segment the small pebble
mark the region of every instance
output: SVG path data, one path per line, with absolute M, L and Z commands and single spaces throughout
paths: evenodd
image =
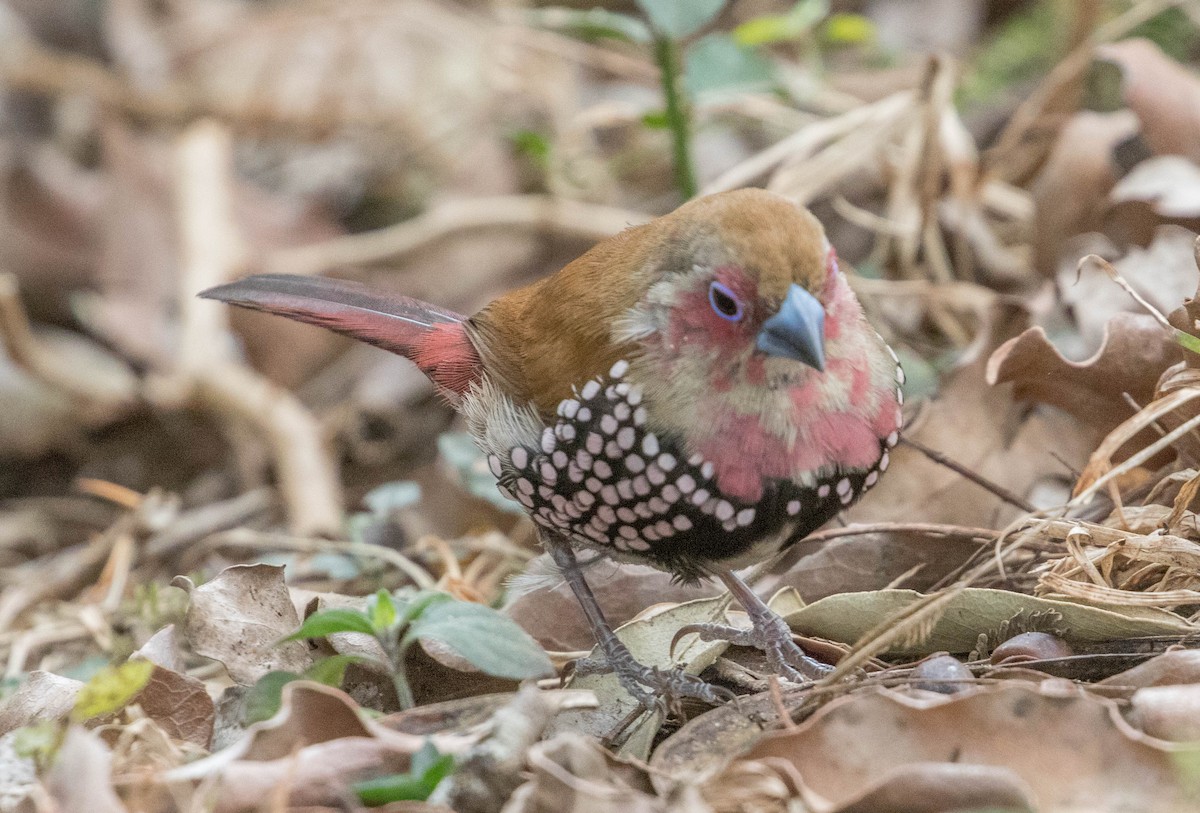
M 1008 665 L 1040 660 L 1068 657 L 1073 655 L 1074 651 L 1063 639 L 1049 633 L 1041 632 L 1025 632 L 1017 635 L 1003 642 L 993 650 L 990 660 L 993 665 L 1003 664 Z
M 973 676 L 969 668 L 953 657 L 945 653 L 937 653 L 918 663 L 912 670 L 912 687 L 947 694 L 953 694 L 969 687 L 969 682 Z

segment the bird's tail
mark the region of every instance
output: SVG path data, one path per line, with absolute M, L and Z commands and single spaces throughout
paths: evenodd
M 445 394 L 461 396 L 481 374 L 479 357 L 465 330 L 465 317 L 448 310 L 411 298 L 379 293 L 355 282 L 318 277 L 271 274 L 251 276 L 235 282 L 204 290 L 199 296 L 320 326 L 410 358 Z

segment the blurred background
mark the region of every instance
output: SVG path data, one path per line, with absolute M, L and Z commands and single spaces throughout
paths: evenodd
M 1147 404 L 1184 352 L 1157 320 L 1083 256 L 1097 253 L 1164 315 L 1181 308 L 1198 287 L 1192 243 L 1200 217 L 1200 3 L 1144 0 L 736 0 L 712 3 L 365 0 L 0 0 L 0 659 L 12 680 L 34 667 L 80 670 L 132 649 L 182 606 L 161 588 L 177 573 L 210 574 L 235 561 L 283 562 L 293 583 L 357 594 L 422 578 L 475 601 L 502 602 L 505 582 L 536 554 L 529 523 L 503 503 L 452 413 L 404 360 L 307 327 L 194 299 L 196 291 L 253 272 L 348 276 L 469 314 L 499 293 L 552 272 L 607 235 L 670 210 L 692 195 L 753 184 L 809 205 L 823 221 L 871 318 L 907 366 L 909 435 L 1005 490 L 1001 497 L 909 448 L 849 520 L 997 528 L 1032 509 L 1064 504 L 1100 441 Z M 795 585 L 807 600 L 846 590 L 937 586 L 978 553 L 978 540 L 887 529 L 796 549 L 768 585 Z M 550 649 L 579 649 L 588 641 L 547 596 L 508 609 Z M 1138 488 L 1187 467 L 1197 440 L 1186 435 L 1122 471 L 1119 487 Z M 618 621 L 657 601 L 695 594 L 640 570 L 606 601 Z M 1127 456 L 1175 424 L 1157 413 L 1101 456 Z M 989 583 L 1034 590 L 1033 558 Z

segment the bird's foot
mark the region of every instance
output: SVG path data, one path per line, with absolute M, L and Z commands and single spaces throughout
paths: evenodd
M 672 650 L 679 639 L 688 634 L 698 634 L 703 641 L 726 641 L 735 645 L 757 648 L 765 653 L 769 664 L 774 673 L 793 682 L 804 683 L 818 679 L 831 672 L 834 668 L 809 656 L 794 640 L 790 629 L 782 618 L 773 612 L 761 614 L 750 613 L 753 626 L 748 629 L 713 623 L 701 623 L 684 626 L 677 631 L 672 642 Z
M 736 699 L 736 695 L 727 689 L 710 684 L 696 676 L 685 673 L 680 667 L 665 669 L 647 666 L 639 662 L 626 650 L 612 654 L 607 661 L 592 658 L 583 659 L 576 662 L 574 674 L 578 676 L 611 672 L 615 675 L 623 688 L 645 709 L 651 711 L 659 710 L 666 714 L 677 714 L 680 709 L 680 701 L 684 698 L 693 698 L 716 706 Z

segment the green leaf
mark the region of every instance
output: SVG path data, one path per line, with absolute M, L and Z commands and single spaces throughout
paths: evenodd
M 1135 607 L 1100 607 L 1067 600 L 1035 597 L 1009 591 L 986 588 L 967 588 L 953 598 L 937 621 L 928 637 L 910 645 L 897 645 L 891 652 L 915 657 L 938 651 L 965 653 L 972 649 L 979 635 L 1017 617 L 1053 610 L 1059 614 L 1067 631 L 1063 637 L 1073 645 L 1145 636 L 1194 633 L 1198 627 L 1174 613 L 1157 608 Z M 794 632 L 852 644 L 887 616 L 901 611 L 922 596 L 911 590 L 885 589 L 871 592 L 836 594 L 819 600 L 784 618 Z
M 396 606 L 391 596 L 386 590 L 380 589 L 369 602 L 368 611 L 371 624 L 376 632 L 388 630 L 396 622 L 398 615 Z
M 426 801 L 443 778 L 450 774 L 454 766 L 453 756 L 440 754 L 428 739 L 422 749 L 412 756 L 411 772 L 357 783 L 352 786 L 362 802 L 369 806 L 378 806 L 399 801 Z
M 771 62 L 751 48 L 740 45 L 729 35 L 718 33 L 706 36 L 689 49 L 686 59 L 685 83 L 689 92 L 694 95 L 717 92 L 765 90 L 773 85 L 774 73 Z
M 1176 328 L 1173 335 L 1176 342 L 1184 348 L 1194 353 L 1200 354 L 1200 338 L 1197 337 Z
M 637 0 L 638 5 L 649 19 L 652 26 L 657 32 L 675 40 L 681 40 L 696 32 L 714 19 L 725 4 L 725 0 Z
M 118 711 L 136 697 L 145 687 L 153 674 L 155 667 L 153 663 L 139 658 L 127 662 L 119 666 L 103 668 L 83 686 L 77 696 L 71 718 L 74 722 L 83 722 Z
M 355 610 L 343 609 L 331 609 L 318 612 L 308 617 L 297 631 L 282 640 L 286 641 L 322 637 L 341 632 L 358 632 L 374 636 L 375 630 L 366 614 Z
M 413 622 L 401 645 L 402 649 L 414 640 L 438 640 L 486 674 L 511 679 L 521 679 L 543 677 L 553 674 L 553 666 L 545 653 L 530 636 L 509 618 L 484 605 L 453 600 L 430 604 Z
M 862 45 L 874 41 L 876 37 L 876 31 L 874 23 L 864 15 L 848 13 L 839 13 L 831 16 L 826 22 L 822 32 L 822 38 L 829 45 Z
M 600 8 L 585 10 L 553 7 L 534 10 L 529 13 L 530 24 L 535 27 L 560 31 L 588 41 L 614 39 L 639 44 L 649 43 L 651 34 L 645 23 L 634 17 Z
M 269 672 L 258 679 L 246 693 L 243 703 L 242 718 L 244 723 L 248 725 L 270 719 L 279 711 L 281 704 L 281 695 L 284 686 L 293 681 L 303 679 L 302 675 L 293 672 L 280 670 Z
M 303 677 L 335 688 L 341 686 L 347 666 L 365 659 L 359 656 L 346 654 L 339 654 L 320 659 L 305 671 Z
M 814 28 L 829 12 L 829 0 L 800 0 L 785 14 L 763 16 L 750 19 L 735 28 L 731 34 L 738 44 L 745 46 L 758 46 L 793 41 L 808 36 Z

